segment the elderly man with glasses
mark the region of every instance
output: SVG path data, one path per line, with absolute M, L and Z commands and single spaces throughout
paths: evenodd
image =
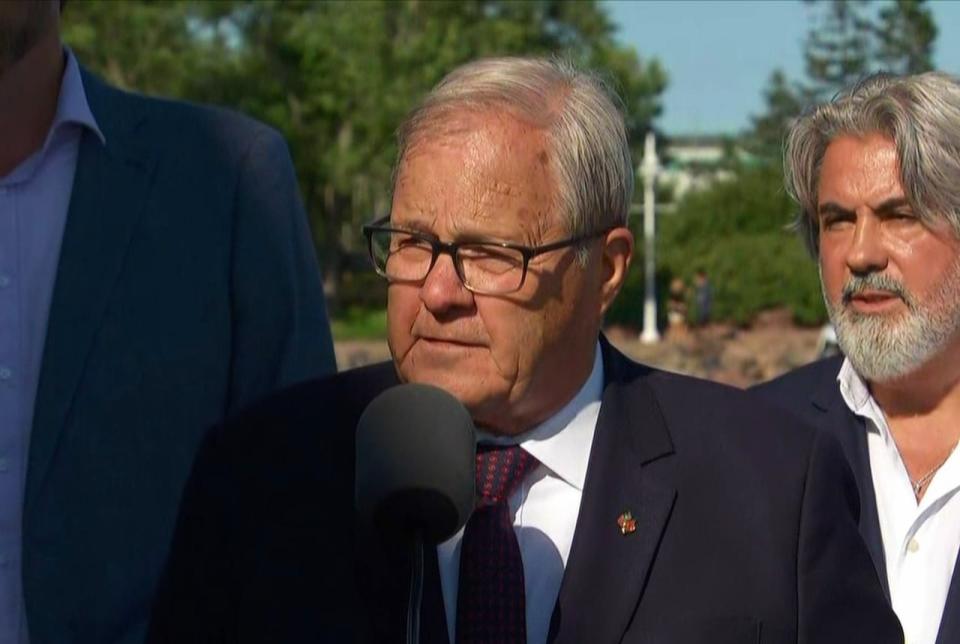
M 401 126 L 391 214 L 364 228 L 375 270 L 389 281 L 387 309 L 391 362 L 342 373 L 280 393 L 210 434 L 186 493 L 173 552 L 154 613 L 153 642 L 399 641 L 405 637 L 410 562 L 375 545 L 391 535 L 373 534 L 354 514 L 354 451 L 357 420 L 373 398 L 399 383 L 425 383 L 445 389 L 464 405 L 476 426 L 479 506 L 461 531 L 426 552 L 420 625 L 423 642 L 901 642 L 900 632 L 857 531 L 855 486 L 836 443 L 732 389 L 644 367 L 623 356 L 600 335 L 601 321 L 625 280 L 634 245 L 626 220 L 634 182 L 624 122 L 613 95 L 595 77 L 557 61 L 519 58 L 480 60 L 448 74 Z M 516 475 L 503 493 L 489 502 L 482 477 L 506 468 Z M 479 532 L 494 506 L 498 519 Z

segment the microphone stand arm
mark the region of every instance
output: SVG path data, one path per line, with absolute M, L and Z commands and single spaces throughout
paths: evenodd
M 423 587 L 424 561 L 424 548 L 422 532 L 418 530 L 414 535 L 412 546 L 412 557 L 411 578 L 408 605 L 406 640 L 407 644 L 419 644 L 420 638 L 420 622 Z

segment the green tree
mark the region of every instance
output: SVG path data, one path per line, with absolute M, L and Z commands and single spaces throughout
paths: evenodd
M 899 73 L 917 73 L 932 69 L 932 52 L 937 33 L 937 28 L 930 10 L 924 0 L 894 0 L 881 4 L 873 4 L 860 0 L 804 0 L 810 10 L 810 27 L 804 45 L 807 78 L 804 83 L 792 81 L 778 68 L 773 71 L 764 90 L 765 111 L 751 118 L 751 125 L 743 138 L 744 145 L 753 153 L 766 160 L 778 159 L 782 140 L 790 123 L 808 103 L 827 99 L 868 73 L 883 70 Z
M 762 311 L 774 308 L 788 308 L 796 322 L 808 325 L 821 323 L 826 317 L 814 264 L 789 227 L 795 207 L 784 191 L 778 164 L 753 166 L 739 166 L 731 178 L 718 181 L 703 191 L 686 193 L 672 213 L 662 215 L 658 221 L 657 255 L 658 259 L 657 288 L 661 312 L 666 311 L 667 287 L 674 278 L 682 278 L 689 286 L 696 271 L 702 269 L 707 273 L 714 289 L 713 319 L 747 325 Z M 637 326 L 641 323 L 638 303 L 643 301 L 644 287 L 642 262 L 635 260 L 620 295 L 606 316 L 609 323 Z
M 889 0 L 881 4 L 868 3 L 864 0 L 835 0 L 825 1 L 805 0 L 812 8 L 812 22 L 804 47 L 806 70 L 812 93 L 817 99 L 825 99 L 868 73 L 883 70 L 899 73 L 919 73 L 933 68 L 932 55 L 937 29 L 932 13 L 924 0 Z
M 396 152 L 393 133 L 407 111 L 441 77 L 460 63 L 482 56 L 521 54 L 562 54 L 586 64 L 602 67 L 624 96 L 632 139 L 638 142 L 660 109 L 660 97 L 667 79 L 657 61 L 645 61 L 613 40 L 614 28 L 600 3 L 553 0 L 385 0 L 308 2 L 301 0 L 236 0 L 213 3 L 90 0 L 67 4 L 65 37 L 86 64 L 126 88 L 236 107 L 280 128 L 289 141 L 332 296 L 336 297 L 346 259 L 362 255 L 359 225 L 388 208 L 391 170 Z
M 190 94 L 189 80 L 197 68 L 200 58 L 197 54 L 198 43 L 187 27 L 192 8 L 184 3 L 166 4 L 133 1 L 124 3 L 102 2 L 71 2 L 66 5 L 63 16 L 63 35 L 82 63 L 102 75 L 110 82 L 123 88 L 158 94 L 181 96 Z
M 873 24 L 868 14 L 869 6 L 864 0 L 832 0 L 828 2 L 817 2 L 806 0 L 814 11 L 813 21 L 804 45 L 804 59 L 811 92 L 818 99 L 828 98 L 841 89 L 848 86 L 868 72 L 871 67 Z
M 696 269 L 705 269 L 715 289 L 714 317 L 742 324 L 748 323 L 757 313 L 771 308 L 784 307 L 790 309 L 796 321 L 805 324 L 819 323 L 825 318 L 815 266 L 789 226 L 796 208 L 783 188 L 779 163 L 752 167 L 741 167 L 730 180 L 717 182 L 710 188 L 701 192 L 688 194 L 679 204 L 674 214 L 661 220 L 660 236 L 662 266 L 672 276 L 680 276 L 689 283 Z
M 920 73 L 933 69 L 933 47 L 938 31 L 932 13 L 924 0 L 896 0 L 891 4 L 883 7 L 879 13 L 879 18 L 875 31 L 878 50 L 876 56 L 883 68 L 896 73 Z
M 784 137 L 789 127 L 802 110 L 804 103 L 804 90 L 796 83 L 791 83 L 780 68 L 773 71 L 764 90 L 765 111 L 759 115 L 752 116 L 750 129 L 744 138 L 744 145 L 751 153 L 766 161 L 776 161 L 780 159 Z

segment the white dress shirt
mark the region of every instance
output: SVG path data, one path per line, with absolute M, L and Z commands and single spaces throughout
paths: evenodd
M 591 375 L 574 398 L 555 415 L 537 427 L 508 440 L 479 434 L 479 442 L 518 444 L 541 463 L 508 499 L 524 567 L 527 641 L 532 644 L 545 642 L 574 535 L 591 448 L 600 406 L 603 384 L 602 358 L 598 343 Z M 440 578 L 450 641 L 454 642 L 461 542 L 463 529 L 437 548 Z
M 837 378 L 843 399 L 852 412 L 866 419 L 868 450 L 893 609 L 902 623 L 906 644 L 935 644 L 938 630 L 960 545 L 960 450 L 955 449 L 935 474 L 918 504 L 906 469 L 882 411 L 870 393 L 866 384 L 845 359 Z

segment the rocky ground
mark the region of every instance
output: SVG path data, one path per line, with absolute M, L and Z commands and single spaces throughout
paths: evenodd
M 673 371 L 697 376 L 741 387 L 764 381 L 815 359 L 818 350 L 819 328 L 803 328 L 793 325 L 787 312 L 772 311 L 761 315 L 749 329 L 717 324 L 694 330 L 681 329 L 667 334 L 658 344 L 646 345 L 639 341 L 637 331 L 620 328 L 608 328 L 605 332 L 613 344 L 628 355 L 641 362 Z M 390 358 L 385 341 L 341 341 L 336 343 L 338 365 L 342 370 Z

